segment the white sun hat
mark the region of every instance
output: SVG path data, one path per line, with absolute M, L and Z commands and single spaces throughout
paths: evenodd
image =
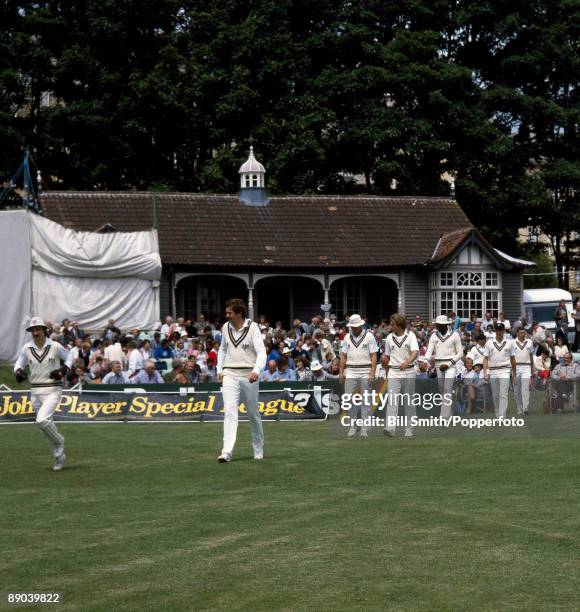
M 441 315 L 437 316 L 434 323 L 437 325 L 448 325 L 452 323 L 452 321 L 445 315 Z
M 46 329 L 48 329 L 42 318 L 38 317 L 32 317 L 30 321 L 29 326 L 29 327 L 25 330 L 29 332 L 32 331 L 32 328 L 37 327 L 43 327 Z
M 364 326 L 365 322 L 358 314 L 355 314 L 351 315 L 347 324 L 347 327 L 359 327 Z

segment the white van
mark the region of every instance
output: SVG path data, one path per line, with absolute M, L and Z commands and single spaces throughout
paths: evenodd
M 526 320 L 530 325 L 533 321 L 537 321 L 547 329 L 556 330 L 556 324 L 554 318 L 554 314 L 561 300 L 565 301 L 568 314 L 568 339 L 571 344 L 574 338 L 573 299 L 571 293 L 562 289 L 550 288 L 545 289 L 534 289 L 524 290 L 523 295 L 523 303 Z

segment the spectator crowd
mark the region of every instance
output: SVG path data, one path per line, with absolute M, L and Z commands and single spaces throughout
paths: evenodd
M 210 323 L 201 313 L 195 321 L 181 316 L 175 320 L 169 315 L 152 330 L 132 329 L 121 331 L 112 319 L 100 333 L 90 334 L 79 328 L 77 322 L 66 319 L 58 325 L 47 322 L 50 337 L 59 342 L 73 353 L 74 365 L 66 381 L 69 387 L 78 383 L 129 384 L 174 383 L 186 385 L 215 381 L 218 350 L 221 342 L 221 326 L 219 322 Z M 494 337 L 494 324 L 502 321 L 508 333 L 515 337 L 521 328 L 534 344 L 534 377 L 531 384 L 546 389 L 548 379 L 558 377 L 568 363 L 567 376 L 580 375 L 580 364 L 574 364 L 571 353 L 578 348 L 580 332 L 580 304 L 577 300 L 575 307 L 576 334 L 574 344 L 570 347 L 564 323 L 559 323 L 558 309 L 554 314 L 556 330 L 548 330 L 536 321 L 527 321 L 523 316 L 510 323 L 501 311 L 496 319 L 489 311 L 482 319 L 473 315 L 466 321 L 452 313 L 448 313 L 455 331 L 461 336 L 465 358 L 457 365 L 458 377 L 463 383 L 465 404 L 469 413 L 482 381 L 482 349 L 488 340 Z M 332 314 L 325 318 L 315 314 L 308 323 L 295 319 L 290 329 L 285 329 L 279 320 L 272 324 L 262 315 L 257 320 L 267 352 L 267 364 L 259 379 L 264 382 L 316 381 L 338 379 L 341 344 L 348 332 L 346 325 L 348 314 L 341 320 Z M 435 375 L 433 363 L 426 363 L 424 357 L 430 337 L 436 330 L 434 324 L 417 316 L 407 320 L 407 328 L 415 333 L 419 344 L 418 377 L 431 377 Z M 391 331 L 388 319 L 366 325 L 374 335 L 380 350 L 379 359 L 380 365 L 385 338 Z M 384 377 L 384 369 L 379 365 L 376 378 Z

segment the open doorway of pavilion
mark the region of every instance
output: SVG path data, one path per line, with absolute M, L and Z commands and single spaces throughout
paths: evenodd
M 387 319 L 398 310 L 398 288 L 396 282 L 388 278 L 377 276 L 352 276 L 339 279 L 333 282 L 330 288 L 329 299 L 331 306 L 331 312 L 336 313 L 338 321 L 343 321 L 345 316 L 355 313 L 361 314 L 370 323 L 378 323 L 383 319 Z
M 255 283 L 254 300 L 256 317 L 264 315 L 273 327 L 276 321 L 281 321 L 284 329 L 291 329 L 295 318 L 310 323 L 311 318 L 321 312 L 321 305 L 324 299 L 323 287 L 320 282 L 308 277 L 288 276 L 276 276 L 260 279 Z
M 215 323 L 221 323 L 225 322 L 224 308 L 226 301 L 232 298 L 240 298 L 247 302 L 248 290 L 244 281 L 238 278 L 224 275 L 200 275 L 198 276 L 189 276 L 180 280 L 177 284 L 175 291 L 176 307 L 176 314 L 195 321 L 199 313 L 203 314 L 208 322 Z

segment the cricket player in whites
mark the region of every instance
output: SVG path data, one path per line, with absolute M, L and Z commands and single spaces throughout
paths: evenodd
M 367 391 L 372 391 L 376 371 L 378 346 L 373 334 L 364 329 L 365 321 L 357 314 L 353 314 L 348 321 L 349 334 L 345 336 L 341 346 L 339 377 L 340 384 L 344 384 L 344 393 L 351 395 L 357 392 L 361 394 Z M 362 402 L 361 409 L 361 419 L 370 416 L 370 400 Z M 354 437 L 358 428 L 351 425 L 348 432 L 348 437 Z M 361 426 L 360 437 L 368 437 L 367 426 Z M 356 414 L 350 414 L 351 418 L 356 418 Z
M 517 409 L 517 415 L 527 415 L 529 410 L 529 400 L 531 379 L 534 377 L 534 346 L 532 340 L 526 337 L 526 330 L 521 326 L 518 330 L 515 342 L 516 382 L 514 390 Z
M 24 345 L 14 367 L 14 374 L 18 382 L 23 382 L 26 378 L 25 368 L 29 365 L 31 390 L 31 402 L 36 414 L 36 423 L 44 435 L 50 451 L 54 458 L 53 471 L 60 471 L 64 466 L 66 458 L 64 450 L 64 437 L 59 433 L 53 420 L 53 416 L 61 397 L 64 377 L 72 365 L 72 356 L 64 349 L 62 345 L 47 338 L 47 327 L 41 317 L 33 317 L 26 331 L 31 332 L 33 340 Z
M 404 415 L 407 419 L 407 424 L 405 428 L 405 436 L 410 438 L 413 434 L 413 429 L 410 420 L 415 414 L 415 408 L 411 401 L 415 391 L 416 372 L 414 367 L 414 363 L 419 353 L 419 348 L 416 336 L 413 331 L 407 331 L 405 317 L 397 314 L 391 316 L 390 321 L 392 332 L 385 338 L 383 363 L 387 372 L 388 386 L 388 402 L 384 433 L 392 438 L 396 434 L 395 419 L 391 425 L 388 420 L 397 418 L 399 405 L 404 406 Z
M 225 310 L 227 321 L 222 328 L 222 339 L 218 354 L 217 369 L 217 382 L 221 382 L 224 407 L 224 430 L 222 451 L 218 458 L 219 463 L 231 462 L 237 434 L 239 404 L 244 403 L 251 425 L 254 459 L 259 460 L 263 459 L 264 447 L 264 438 L 261 417 L 258 409 L 259 389 L 259 374 L 265 368 L 267 355 L 258 324 L 246 318 L 246 306 L 242 299 L 231 299 L 226 303 Z
M 452 394 L 453 385 L 457 374 L 456 364 L 463 356 L 463 349 L 461 339 L 458 333 L 454 331 L 450 326 L 452 321 L 444 315 L 438 315 L 435 321 L 436 331 L 430 337 L 427 350 L 425 357 L 427 362 L 434 358 L 440 393 L 447 398 Z M 446 418 L 451 418 L 453 411 L 453 407 L 452 402 L 444 401 L 441 410 L 441 417 Z
M 510 374 L 515 388 L 516 385 L 516 375 L 515 342 L 510 338 L 505 338 L 505 325 L 498 321 L 495 325 L 495 338 L 488 341 L 485 348 L 483 367 L 484 379 L 489 382 L 492 394 L 496 417 L 505 418 L 507 414 Z

